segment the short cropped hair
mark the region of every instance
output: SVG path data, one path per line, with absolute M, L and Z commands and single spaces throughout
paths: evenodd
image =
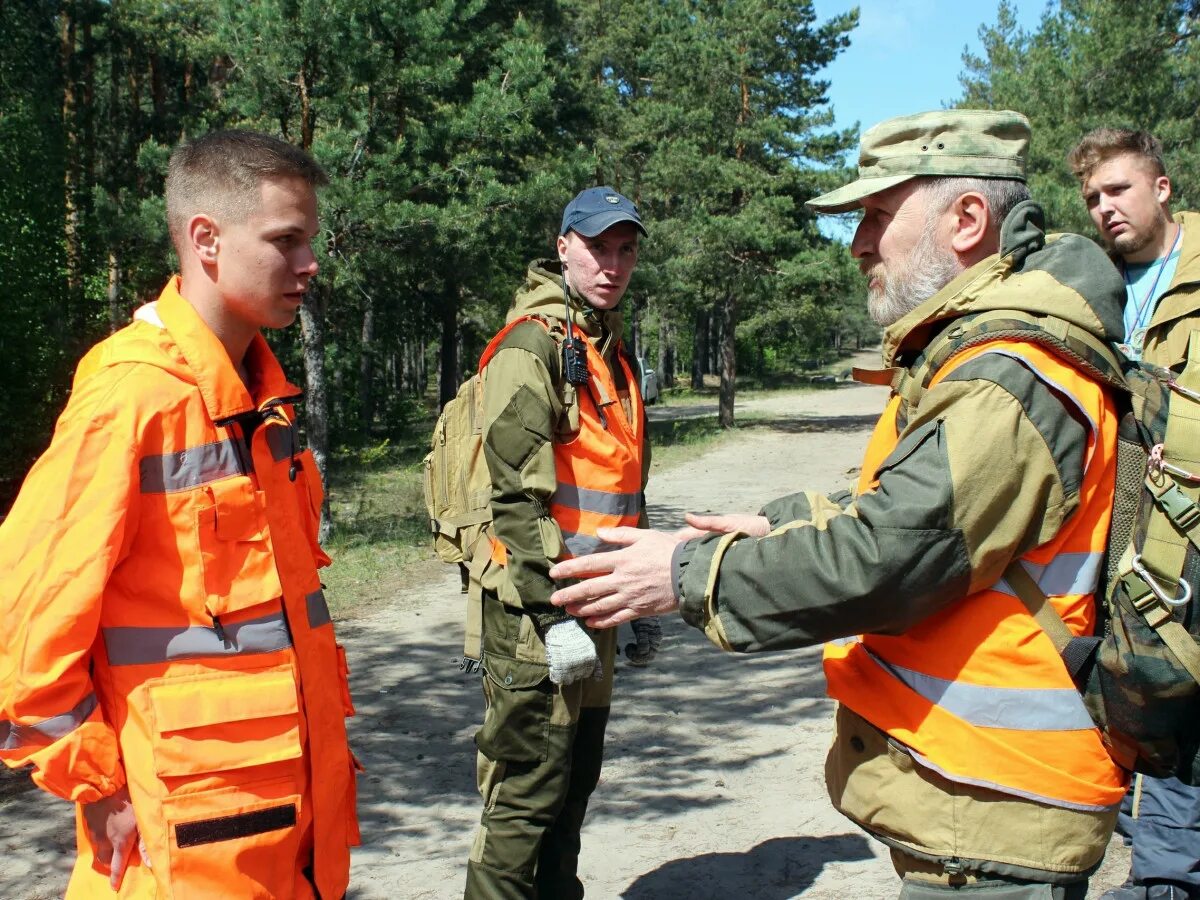
M 984 197 L 997 229 L 1016 205 L 1031 198 L 1027 183 L 1019 179 L 948 176 L 944 177 L 922 177 L 920 188 L 926 194 L 930 209 L 939 213 L 947 209 L 956 198 L 967 192 L 979 193 Z
M 258 200 L 260 183 L 266 179 L 299 177 L 315 188 L 328 184 L 328 176 L 309 154 L 279 138 L 246 130 L 223 130 L 206 134 L 178 147 L 170 158 L 165 188 L 168 230 L 177 248 L 183 247 L 188 219 L 199 213 L 243 219 L 252 213 Z
M 1117 156 L 1134 155 L 1143 161 L 1153 178 L 1166 175 L 1162 146 L 1159 140 L 1146 131 L 1104 127 L 1095 129 L 1084 136 L 1077 146 L 1070 151 L 1067 157 L 1068 164 L 1081 183 L 1087 180 L 1098 166 Z

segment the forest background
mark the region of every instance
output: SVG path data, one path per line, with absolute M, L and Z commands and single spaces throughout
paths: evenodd
M 162 184 L 169 152 L 180 141 L 218 127 L 249 127 L 277 134 L 313 153 L 332 177 L 321 198 L 320 273 L 301 312 L 301 327 L 268 335 L 289 372 L 303 373 L 305 435 L 323 470 L 386 457 L 392 448 L 425 440 L 431 411 L 453 394 L 500 323 L 530 258 L 550 255 L 563 204 L 584 185 L 609 184 L 636 200 L 651 231 L 627 301 L 627 344 L 654 367 L 666 387 L 716 376 L 720 425 L 733 426 L 735 386 L 802 370 L 879 336 L 865 315 L 862 280 L 843 243 L 822 231 L 802 203 L 846 177 L 859 128 L 836 129 L 821 72 L 855 38 L 856 10 L 821 21 L 805 0 L 0 0 L 0 346 L 0 515 L 48 439 L 80 354 L 156 295 L 176 265 L 163 226 Z M 1030 183 L 1054 228 L 1091 232 L 1064 153 L 1091 126 L 1118 124 L 1148 128 L 1163 139 L 1180 209 L 1200 201 L 1200 0 L 1063 0 L 1049 3 L 1037 27 L 1023 30 L 1006 0 L 980 29 L 981 54 L 964 53 L 960 93 L 949 105 L 1018 109 L 1034 122 Z

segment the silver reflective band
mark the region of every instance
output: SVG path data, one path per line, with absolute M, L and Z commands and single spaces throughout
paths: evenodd
M 202 626 L 180 627 L 111 627 L 102 630 L 110 665 L 117 666 L 161 663 L 182 659 L 211 656 L 226 656 L 272 652 L 291 646 L 291 639 L 283 612 L 277 612 L 257 619 L 222 625 L 226 640 L 222 641 L 213 628 Z
M 595 536 L 579 533 L 563 531 L 562 536 L 566 546 L 573 556 L 580 556 L 612 550 L 620 549 L 621 545 L 608 543 Z
M 305 596 L 309 629 L 316 628 L 329 623 L 332 619 L 322 589 L 317 590 Z
M 142 494 L 169 493 L 190 489 L 231 476 L 247 474 L 251 471 L 251 465 L 243 464 L 238 445 L 234 440 L 228 439 L 222 441 L 201 445 L 172 453 L 143 457 L 139 462 L 140 489 Z
M 916 693 L 940 708 L 976 727 L 1026 731 L 1070 731 L 1095 729 L 1095 725 L 1076 688 L 1013 688 L 977 685 L 943 679 L 891 664 L 871 652 L 871 658 Z
M 85 722 L 97 705 L 97 699 L 94 693 L 89 693 L 72 710 L 30 725 L 26 725 L 0 720 L 0 750 L 7 751 L 15 750 L 28 746 L 43 746 L 67 736 Z
M 1103 555 L 1098 553 L 1062 553 L 1055 557 L 1047 567 L 1025 561 L 1021 563 L 1037 583 L 1043 592 L 1050 596 L 1082 595 L 1094 593 L 1099 584 Z M 1002 578 L 993 585 L 994 590 L 1016 597 L 1015 590 Z
M 298 432 L 294 424 L 284 425 L 266 425 L 266 439 L 274 461 L 278 462 L 300 452 L 301 448 Z
M 637 516 L 641 510 L 641 493 L 618 493 L 582 488 L 572 485 L 560 483 L 553 494 L 552 503 L 573 508 L 602 514 L 618 516 Z

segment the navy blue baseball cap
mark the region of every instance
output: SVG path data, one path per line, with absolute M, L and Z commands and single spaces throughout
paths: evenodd
M 606 185 L 582 190 L 564 209 L 560 232 L 560 236 L 573 230 L 586 237 L 595 237 L 615 224 L 625 221 L 633 222 L 643 235 L 647 234 L 636 207 L 629 199 Z

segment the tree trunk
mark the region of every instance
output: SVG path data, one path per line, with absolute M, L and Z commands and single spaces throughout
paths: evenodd
M 312 452 L 316 466 L 324 484 L 329 484 L 329 451 L 328 404 L 325 367 L 325 316 L 328 286 L 319 282 L 309 292 L 300 310 L 306 393 L 303 409 L 307 434 L 307 443 Z M 327 491 L 321 512 L 319 540 L 327 540 L 332 525 Z
M 360 427 L 364 436 L 370 437 L 374 416 L 374 396 L 375 325 L 374 302 L 368 295 L 365 300 L 361 333 L 361 340 L 359 374 Z
M 691 379 L 691 387 L 695 390 L 703 389 L 703 376 L 705 372 L 705 364 L 707 360 L 708 314 L 703 310 L 697 310 L 695 314 L 693 337 L 693 345 Z
M 110 324 L 110 333 L 114 333 L 126 324 L 128 319 L 121 305 L 121 278 L 122 274 L 121 261 L 118 252 L 115 248 L 110 248 L 108 255 L 108 277 L 107 296 Z
M 64 230 L 66 298 L 67 306 L 59 322 L 65 345 L 80 339 L 82 335 L 74 331 L 73 326 L 81 310 L 83 293 L 82 250 L 82 237 L 80 231 L 80 212 L 82 164 L 82 145 L 79 110 L 76 17 L 75 3 L 63 4 L 60 27 L 60 63 L 63 75 L 62 120 L 64 143 Z
M 439 384 L 439 409 L 455 397 L 458 385 L 458 341 L 459 337 L 457 323 L 458 302 L 457 291 L 450 287 L 444 292 L 440 305 L 442 314 L 441 321 L 441 342 Z
M 632 355 L 636 358 L 643 356 L 641 320 L 640 310 L 638 305 L 634 303 L 630 303 L 630 346 L 632 349 Z
M 670 320 L 664 317 L 660 321 L 657 369 L 661 386 L 667 388 L 675 387 L 675 358 L 674 335 Z
M 718 421 L 721 428 L 732 428 L 734 424 L 734 409 L 736 370 L 736 355 L 735 336 L 737 312 L 737 299 L 731 294 L 727 294 L 719 306 L 718 311 L 721 326 L 719 408 Z

